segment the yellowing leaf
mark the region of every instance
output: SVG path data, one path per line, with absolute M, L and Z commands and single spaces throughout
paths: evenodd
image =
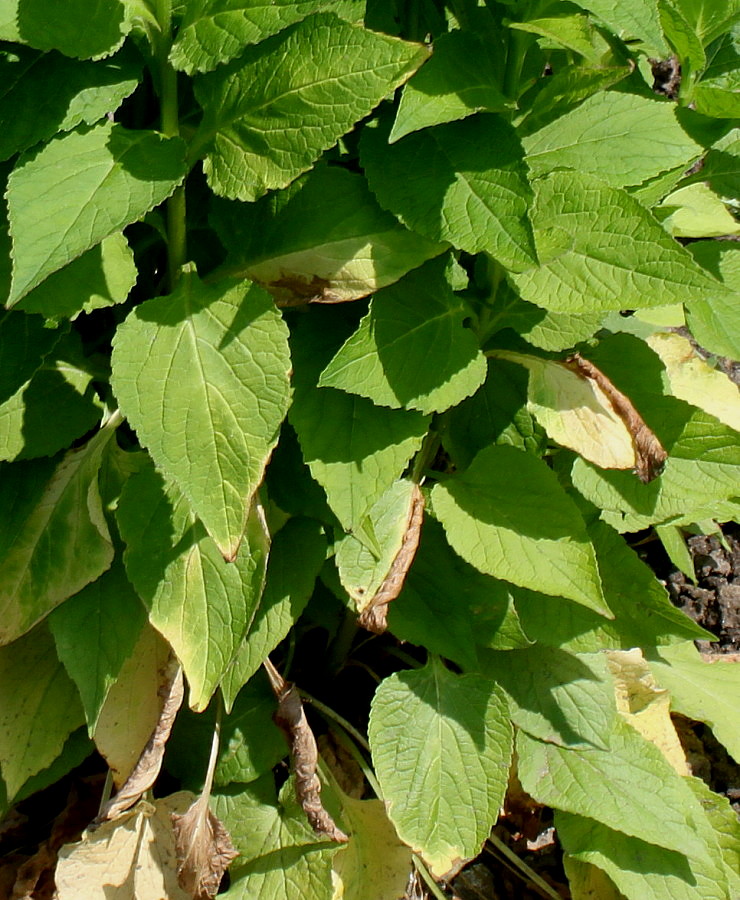
M 615 411 L 601 387 L 593 379 L 585 378 L 561 362 L 507 351 L 497 353 L 497 357 L 505 358 L 525 366 L 529 370 L 528 408 L 553 440 L 577 452 L 586 459 L 603 468 L 628 469 L 636 465 L 635 451 L 631 435 L 624 422 Z
M 689 340 L 679 334 L 669 333 L 657 333 L 647 338 L 647 343 L 660 357 L 666 368 L 666 376 L 673 395 L 708 412 L 725 424 L 740 431 L 740 392 L 735 384 L 723 373 L 712 368 L 696 353 Z
M 663 221 L 663 227 L 675 238 L 708 238 L 740 234 L 740 225 L 718 195 L 703 183 L 696 183 L 681 188 L 668 195 L 659 206 L 673 211 Z
M 404 896 L 412 861 L 411 849 L 401 842 L 380 800 L 357 800 L 343 794 L 341 798 L 343 819 L 350 833 L 350 840 L 346 850 L 336 854 L 334 858 L 334 894 L 332 900 L 396 900 Z
M 607 651 L 608 663 L 615 681 L 615 690 L 618 712 L 645 738 L 657 746 L 678 773 L 687 776 L 691 774 L 681 745 L 670 717 L 670 693 L 658 686 L 639 648 L 625 651 Z
M 192 896 L 178 885 L 175 841 L 171 819 L 172 813 L 184 813 L 194 798 L 192 794 L 182 792 L 159 800 L 154 805 L 144 802 L 114 821 L 105 823 L 95 830 L 85 832 L 81 841 L 64 847 L 61 851 L 55 877 L 59 900 L 131 900 L 192 900 Z
M 162 709 L 162 699 L 157 693 L 170 651 L 169 646 L 153 628 L 145 627 L 131 656 L 120 671 L 117 681 L 110 689 L 97 721 L 93 737 L 97 748 L 112 770 L 115 786 L 120 787 L 132 772 L 156 726 Z

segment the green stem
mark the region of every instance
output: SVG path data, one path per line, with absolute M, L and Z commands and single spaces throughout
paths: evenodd
M 440 444 L 440 437 L 438 432 L 429 430 L 426 435 L 420 449 L 415 457 L 411 475 L 411 479 L 415 484 L 419 484 L 423 480 L 426 470 L 433 462 Z
M 520 93 L 520 84 L 523 65 L 530 42 L 530 35 L 515 29 L 509 29 L 505 67 L 503 81 L 503 92 L 505 96 L 513 100 L 517 100 Z
M 177 72 L 169 62 L 169 54 L 172 42 L 172 17 L 171 0 L 156 0 L 156 12 L 161 31 L 155 48 L 155 52 L 159 73 L 161 113 L 161 130 L 166 137 L 180 137 Z M 187 259 L 186 197 L 184 184 L 179 186 L 168 200 L 166 206 L 168 245 L 168 279 L 170 292 L 176 286 L 181 269 Z
M 488 841 L 498 852 L 506 863 L 524 880 L 544 896 L 553 900 L 558 900 L 559 896 L 543 879 L 522 860 L 502 841 L 491 831 Z M 486 849 L 491 852 L 490 848 Z
M 446 896 L 440 888 L 424 863 L 418 855 L 414 853 L 412 857 L 414 866 L 418 873 L 429 889 L 432 895 L 438 900 L 447 900 Z
M 370 752 L 370 747 L 368 741 L 360 732 L 338 713 L 302 689 L 298 689 L 301 697 L 312 705 L 320 714 L 338 724 L 361 746 L 368 752 Z

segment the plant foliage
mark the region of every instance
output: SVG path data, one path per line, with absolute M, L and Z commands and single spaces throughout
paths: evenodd
M 652 527 L 677 565 L 687 565 L 681 529 L 736 519 L 740 510 L 740 398 L 714 357 L 740 358 L 740 258 L 738 221 L 740 10 L 737 0 L 524 0 L 107 0 L 95 3 L 0 2 L 0 175 L 5 197 L 0 228 L 0 750 L 2 810 L 59 779 L 95 749 L 109 762 L 115 789 L 142 794 L 162 766 L 189 792 L 135 806 L 61 853 L 58 897 L 212 896 L 231 861 L 228 898 L 392 900 L 402 895 L 412 863 L 440 879 L 476 856 L 499 815 L 513 770 L 530 798 L 553 808 L 574 898 L 586 897 L 594 884 L 628 898 L 737 898 L 738 826 L 729 805 L 689 773 L 668 716 L 669 708 L 707 723 L 739 760 L 736 669 L 704 663 L 690 642 L 713 637 L 677 610 L 632 546 L 631 533 Z M 161 716 L 174 664 L 185 676 L 188 697 L 173 726 Z M 287 678 L 316 697 L 310 728 Z

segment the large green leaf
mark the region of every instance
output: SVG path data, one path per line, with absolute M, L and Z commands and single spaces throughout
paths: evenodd
M 399 597 L 391 604 L 388 618 L 390 631 L 398 638 L 424 647 L 431 651 L 454 661 L 467 670 L 479 670 L 478 648 L 483 647 L 505 650 L 529 646 L 530 642 L 520 626 L 513 603 L 509 585 L 480 572 L 466 562 L 451 549 L 439 524 L 429 517 L 424 524 L 420 545 Z
M 638 39 L 649 54 L 661 58 L 667 56 L 667 49 L 655 3 L 647 3 L 642 0 L 622 0 L 618 5 L 608 0 L 589 0 L 587 8 L 606 23 L 614 34 L 623 39 Z
M 184 142 L 177 138 L 165 138 L 152 131 L 128 131 L 119 125 L 106 122 L 88 129 L 81 129 L 56 138 L 36 153 L 29 153 L 17 164 L 8 181 L 8 211 L 13 247 L 13 279 L 8 305 L 14 304 L 47 277 L 96 245 L 104 238 L 138 219 L 169 196 L 185 174 Z
M 601 33 L 593 24 L 587 15 L 562 8 L 566 10 L 561 15 L 556 4 L 552 15 L 545 15 L 529 18 L 523 22 L 512 22 L 509 27 L 541 36 L 545 39 L 542 43 L 550 48 L 553 44 L 574 52 L 585 59 L 589 64 L 597 66 L 610 49 Z
M 717 738 L 723 743 L 734 759 L 740 759 L 740 726 L 737 715 L 737 699 L 740 694 L 740 667 L 718 655 L 715 662 L 704 662 L 691 643 L 657 650 L 650 660 L 650 666 L 659 684 L 670 692 L 672 709 L 693 719 L 707 723 Z
M 485 653 L 482 671 L 503 688 L 509 698 L 512 721 L 521 729 L 536 738 L 563 746 L 592 746 L 608 750 L 611 730 L 616 714 L 613 683 L 608 674 L 605 658 L 601 654 L 577 655 L 554 648 L 538 645 L 525 649 Z
M 451 545 L 462 557 L 484 573 L 536 590 L 544 583 L 555 594 L 572 599 L 609 617 L 610 613 L 604 601 L 594 552 L 578 509 L 560 485 L 555 474 L 539 459 L 513 447 L 493 446 L 481 451 L 466 471 L 436 485 L 432 491 L 432 503 L 435 516 L 442 522 Z
M 513 129 L 503 118 L 492 114 L 484 113 L 412 134 L 393 145 L 388 144 L 388 123 L 365 129 L 361 143 L 361 159 L 371 187 L 383 207 L 392 211 L 406 225 L 433 240 L 446 240 L 458 248 L 473 253 L 485 250 L 513 271 L 523 271 L 532 265 L 536 258 L 528 212 L 532 196 L 520 142 Z
M 228 281 L 207 287 L 191 269 L 184 274 L 172 295 L 150 300 L 135 308 L 114 338 L 112 385 L 124 413 L 165 474 L 176 482 L 227 560 L 235 559 L 244 530 L 250 501 L 261 480 L 289 403 L 289 356 L 286 328 L 269 295 L 256 285 Z
M 736 432 L 707 413 L 696 411 L 687 422 L 681 434 L 673 444 L 662 475 L 647 486 L 625 472 L 598 470 L 581 460 L 575 462 L 572 472 L 574 486 L 587 498 L 602 509 L 602 519 L 621 531 L 635 531 L 653 524 L 672 521 L 676 524 L 692 522 L 719 515 L 718 504 L 740 496 L 738 481 L 740 461 L 740 439 Z
M 9 645 L 0 648 L 0 768 L 9 800 L 13 799 L 26 780 L 51 764 L 59 755 L 69 735 L 84 723 L 84 716 L 75 685 L 67 675 L 55 652 L 54 643 L 44 624 Z
M 87 0 L 65 0 L 64 4 L 50 4 L 44 0 L 3 0 L 3 8 L 0 12 L 0 39 L 24 43 L 41 50 L 57 50 L 68 56 L 86 59 L 108 55 L 122 43 L 126 24 L 124 20 L 126 8 L 122 0 L 97 0 L 93 5 Z
M 103 451 L 116 430 L 110 424 L 84 445 L 59 458 L 3 465 L 0 471 L 0 504 L 7 526 L 0 534 L 0 644 L 9 643 L 27 631 L 62 601 L 75 594 L 109 568 L 114 554 L 108 527 L 103 512 L 98 486 L 98 472 Z
M 502 112 L 513 104 L 502 94 L 500 86 L 500 61 L 491 43 L 472 33 L 460 30 L 441 35 L 435 40 L 433 57 L 405 86 L 389 139 L 392 143 L 412 132 L 428 127 L 461 119 L 483 110 Z
M 714 353 L 740 360 L 740 318 L 737 314 L 737 295 L 740 290 L 740 248 L 731 242 L 702 241 L 690 244 L 690 251 L 698 263 L 708 270 L 732 292 L 729 296 L 722 289 L 713 296 L 686 302 L 687 321 L 693 335 L 701 346 Z
M 710 634 L 700 627 L 671 603 L 666 590 L 651 570 L 613 529 L 604 522 L 594 522 L 588 528 L 594 546 L 606 602 L 614 615 L 614 620 L 608 620 L 578 604 L 519 589 L 513 590 L 514 600 L 524 631 L 533 641 L 577 653 L 591 653 L 607 648 L 625 649 L 674 643 L 680 641 L 712 638 Z
M 55 641 L 57 653 L 67 672 L 76 684 L 84 709 L 90 735 L 94 731 L 100 711 L 111 687 L 116 681 L 123 665 L 133 651 L 145 621 L 145 611 L 138 597 L 128 581 L 122 566 L 118 563 L 94 582 L 53 610 L 48 619 L 49 627 Z
M 615 830 L 667 849 L 691 855 L 703 852 L 703 843 L 695 832 L 703 817 L 703 811 L 683 777 L 677 774 L 657 747 L 643 738 L 627 724 L 616 719 L 609 749 L 569 749 L 533 739 L 520 730 L 517 737 L 518 774 L 525 791 L 539 802 L 567 812 L 589 817 Z
M 381 683 L 373 699 L 369 729 L 374 764 L 389 814 L 401 839 L 420 853 L 435 875 L 441 876 L 462 860 L 476 856 L 496 819 L 507 783 L 512 749 L 511 727 L 505 698 L 494 682 L 477 675 L 455 675 L 433 657 L 424 669 L 397 673 Z
M 429 258 L 442 252 L 446 245 L 432 242 L 404 228 L 391 214 L 381 209 L 362 177 L 343 168 L 320 165 L 282 191 L 274 192 L 252 204 L 217 199 L 210 219 L 229 254 L 220 271 L 230 276 L 247 277 L 262 284 L 280 301 L 287 304 L 310 301 L 339 302 L 363 297 L 393 282 Z
M 315 388 L 319 374 L 336 349 L 335 335 L 325 327 L 330 323 L 323 310 L 314 309 L 310 318 L 306 317 L 292 339 L 295 397 L 290 413 L 290 420 L 297 433 L 303 454 L 313 476 L 325 490 L 330 507 L 347 531 L 358 527 L 366 513 L 392 483 L 401 476 L 410 458 L 420 446 L 429 422 L 420 412 L 378 407 L 366 399 L 331 388 Z
M 512 276 L 524 299 L 549 309 L 580 313 L 600 310 L 650 307 L 726 295 L 727 291 L 695 264 L 688 252 L 669 237 L 651 215 L 636 199 L 590 175 L 577 172 L 557 172 L 536 182 L 537 196 L 533 214 L 533 222 L 540 266 Z
M 196 148 L 207 150 L 204 166 L 209 182 L 217 194 L 252 201 L 272 188 L 283 187 L 308 168 L 327 149 L 415 71 L 428 55 L 426 48 L 354 26 L 329 14 L 316 14 L 247 49 L 237 61 L 195 81 L 196 96 L 204 109 L 204 119 L 194 140 Z M 331 106 L 331 117 L 326 114 L 327 104 Z
M 331 870 L 333 856 L 339 845 L 320 838 L 313 832 L 296 800 L 292 781 L 287 782 L 281 790 L 279 800 L 275 795 L 273 774 L 269 774 L 247 786 L 232 787 L 228 790 L 214 793 L 211 804 L 214 812 L 226 827 L 240 856 L 230 869 L 231 886 L 225 897 L 229 900 L 249 900 L 256 897 L 283 898 L 287 900 L 331 900 L 333 893 Z
M 125 556 L 127 574 L 149 610 L 149 619 L 172 646 L 181 662 L 190 687 L 190 707 L 197 711 L 204 709 L 235 656 L 255 613 L 263 585 L 267 553 L 261 526 L 255 513 L 248 524 L 244 543 L 234 562 L 226 563 L 177 488 L 165 485 L 160 475 L 151 467 L 128 479 L 119 503 L 117 517 L 121 534 L 127 545 Z
M 630 900 L 695 900 L 700 897 L 704 900 L 729 900 L 727 876 L 720 854 L 716 852 L 710 855 L 708 848 L 689 857 L 675 851 L 668 850 L 610 828 L 591 819 L 558 811 L 555 818 L 558 834 L 566 853 L 578 860 L 595 865 L 606 872 L 624 896 Z
M 333 0 L 190 0 L 187 7 L 169 58 L 175 67 L 189 73 L 209 71 L 239 55 L 248 45 L 258 43 L 314 12 L 332 5 Z
M 601 92 L 590 97 L 578 107 L 523 140 L 528 163 L 534 175 L 548 174 L 555 169 L 572 169 L 581 173 L 592 173 L 614 187 L 635 185 L 678 165 L 688 167 L 691 161 L 701 155 L 703 147 L 689 137 L 676 119 L 674 103 L 620 92 Z
M 125 98 L 131 94 L 139 83 L 142 65 L 136 54 L 123 52 L 106 61 L 88 62 L 73 61 L 55 52 L 43 54 L 17 46 L 0 54 L 0 69 L 2 84 L 0 95 L 0 119 L 5 123 L 0 139 L 0 159 L 4 159 L 60 132 L 67 132 L 83 122 L 90 126 L 116 109 Z M 38 97 L 43 96 L 43 104 L 39 104 Z
M 303 518 L 293 518 L 287 522 L 272 540 L 264 590 L 247 632 L 221 684 L 225 705 L 229 708 L 242 687 L 257 671 L 266 657 L 283 640 L 306 606 L 313 590 L 316 577 L 324 561 L 326 552 L 326 540 L 318 522 Z
M 16 308 L 31 313 L 39 313 L 52 323 L 67 318 L 74 320 L 81 314 L 125 301 L 137 279 L 137 270 L 132 252 L 123 233 L 114 233 L 67 265 L 52 274 L 19 301 Z
M 373 297 L 368 315 L 363 319 L 357 332 L 349 338 L 320 376 L 319 386 L 336 388 L 368 398 L 378 405 L 416 409 L 426 414 L 442 411 L 458 403 L 475 392 L 486 377 L 486 362 L 473 332 L 463 327 L 468 311 L 465 305 L 452 291 L 445 276 L 446 260 L 435 260 L 409 274 L 395 285 L 380 292 Z
M 54 333 L 58 340 L 50 353 L 37 357 L 37 365 L 30 377 L 13 392 L 18 372 L 12 373 L 8 383 L 4 377 L 0 392 L 10 394 L 0 405 L 0 459 L 8 460 L 53 455 L 93 428 L 101 419 L 102 409 L 92 387 L 93 374 L 85 369 L 88 364 L 83 354 L 81 342 L 77 334 L 60 330 Z M 31 317 L 11 311 L 0 324 L 0 340 L 14 331 L 22 341 L 32 337 L 34 328 L 21 321 Z M 24 348 L 32 353 L 40 344 L 34 342 Z M 8 375 L 7 369 L 0 364 L 0 377 Z

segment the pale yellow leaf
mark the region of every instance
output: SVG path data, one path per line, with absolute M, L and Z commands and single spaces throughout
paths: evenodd
M 661 203 L 660 207 L 673 210 L 662 222 L 663 226 L 674 238 L 708 238 L 740 234 L 740 225 L 718 195 L 713 192 L 706 184 L 699 182 L 678 189 L 667 196 Z
M 666 369 L 666 375 L 671 393 L 675 396 L 704 410 L 734 429 L 740 430 L 740 390 L 725 374 L 713 368 L 697 354 L 688 339 L 676 333 L 657 333 L 646 339 L 649 345 L 660 357 Z
M 571 857 L 566 854 L 564 858 L 564 866 L 568 881 L 572 900 L 625 900 L 624 895 L 619 891 L 606 873 L 592 864 Z
M 617 710 L 646 739 L 657 746 L 679 775 L 687 776 L 691 774 L 679 739 L 670 717 L 670 693 L 658 686 L 640 648 L 626 651 L 607 651 L 608 664 L 614 679 Z
M 85 832 L 81 841 L 61 848 L 55 876 L 59 900 L 176 900 L 191 900 L 191 896 L 178 885 L 175 840 L 171 818 L 173 813 L 182 813 L 193 803 L 194 795 L 182 792 L 159 800 L 154 804 L 143 802 L 113 821 L 106 822 L 96 829 Z
M 399 840 L 392 824 L 388 818 L 383 803 L 379 800 L 357 800 L 342 794 L 342 813 L 344 822 L 350 833 L 350 840 L 346 850 L 336 854 L 334 858 L 334 900 L 396 900 L 404 896 L 412 863 L 411 849 Z
M 110 767 L 116 788 L 120 788 L 132 772 L 157 725 L 163 705 L 162 697 L 158 693 L 171 651 L 169 646 L 152 627 L 146 625 L 131 656 L 124 665 L 109 692 L 99 717 L 93 736 L 96 747 Z

